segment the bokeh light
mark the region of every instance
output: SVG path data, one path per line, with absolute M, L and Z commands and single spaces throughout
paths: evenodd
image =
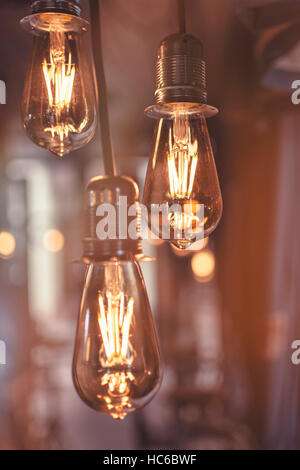
M 46 232 L 45 233 L 43 237 L 43 244 L 46 250 L 47 250 L 54 253 L 61 251 L 64 245 L 64 237 L 62 233 L 58 230 L 54 229 L 51 229 Z
M 0 232 L 0 254 L 1 258 L 8 258 L 12 256 L 15 250 L 16 244 L 14 236 L 11 233 L 7 232 Z
M 212 277 L 214 273 L 215 267 L 215 257 L 213 251 L 206 249 L 194 254 L 191 261 L 191 265 L 193 273 L 196 279 L 201 282 L 205 282 L 209 281 Z

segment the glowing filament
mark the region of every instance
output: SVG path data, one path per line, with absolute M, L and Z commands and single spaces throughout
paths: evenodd
M 191 131 L 188 117 L 184 114 L 179 112 L 175 114 L 173 128 L 169 132 L 169 146 L 168 167 L 169 181 L 170 195 L 172 198 L 183 199 L 190 199 L 194 184 L 198 159 L 198 146 L 197 141 L 192 142 L 191 137 Z
M 100 399 L 104 399 L 111 416 L 115 419 L 124 419 L 127 414 L 127 409 L 133 408 L 129 396 L 129 389 L 128 382 L 134 382 L 134 377 L 131 372 L 125 371 L 127 372 L 117 372 L 113 374 L 107 373 L 103 376 L 102 381 L 102 385 L 107 385 L 108 389 L 108 396 L 104 396 L 100 394 L 96 395 Z
M 169 184 L 171 197 L 175 197 L 181 199 L 186 198 L 190 198 L 193 188 L 198 158 L 198 155 L 195 154 L 191 156 L 188 151 L 175 151 L 169 155 L 168 160 Z
M 134 300 L 130 297 L 126 308 L 125 301 L 125 296 L 123 292 L 113 295 L 110 292 L 106 294 L 106 302 L 100 293 L 98 297 L 99 307 L 98 322 L 103 342 L 103 348 L 101 348 L 99 355 L 103 366 L 109 368 L 116 366 L 123 366 L 127 368 L 131 364 L 133 359 L 129 342 L 130 330 L 133 316 Z M 124 408 L 131 408 L 129 383 L 134 381 L 134 375 L 127 369 L 121 372 L 108 370 L 102 377 L 101 384 L 107 386 L 107 390 L 108 396 L 104 397 L 108 408 L 112 417 L 119 419 L 123 419 L 127 413 Z M 102 399 L 102 394 L 97 397 Z
M 75 67 L 72 63 L 71 53 L 69 53 L 68 62 L 67 67 L 64 62 L 55 63 L 53 53 L 53 51 L 50 51 L 50 65 L 44 58 L 43 71 L 48 95 L 49 107 L 56 106 L 60 112 L 61 111 L 66 108 L 68 109 L 70 105 L 72 96 L 75 74 Z
M 168 214 L 168 218 L 170 223 L 172 227 L 174 227 L 179 230 L 183 230 L 190 229 L 196 227 L 201 223 L 199 217 L 193 214 L 189 214 L 184 212 L 182 213 L 172 212 Z
M 127 357 L 130 352 L 129 341 L 130 330 L 132 321 L 134 302 L 133 298 L 130 298 L 127 304 L 127 309 L 125 306 L 125 299 L 124 292 L 114 299 L 110 293 L 106 295 L 106 308 L 105 308 L 103 296 L 99 293 L 99 309 L 98 322 L 103 342 L 106 361 L 104 361 L 104 365 L 123 365 L 128 363 Z
M 65 58 L 65 53 L 64 36 L 57 33 L 51 33 L 51 38 L 50 55 L 49 64 L 45 58 L 42 66 L 46 89 L 49 108 L 48 113 L 50 125 L 44 128 L 44 131 L 50 133 L 52 138 L 58 137 L 60 144 L 61 154 L 64 154 L 64 141 L 68 138 L 70 133 L 81 133 L 87 123 L 87 118 L 86 116 L 77 128 L 70 120 L 70 110 L 72 99 L 74 92 L 74 86 L 76 71 L 75 65 L 72 62 L 72 55 L 70 51 L 67 60 Z

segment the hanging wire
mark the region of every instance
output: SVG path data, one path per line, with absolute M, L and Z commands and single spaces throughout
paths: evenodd
M 116 174 L 113 150 L 112 146 L 108 106 L 107 90 L 103 60 L 100 9 L 100 0 L 89 0 L 90 12 L 92 45 L 93 51 L 95 72 L 97 89 L 97 97 L 99 117 L 101 136 L 105 173 L 108 175 L 114 175 Z
M 185 0 L 177 0 L 178 21 L 179 31 L 179 33 L 184 34 L 186 33 L 186 25 L 185 6 Z

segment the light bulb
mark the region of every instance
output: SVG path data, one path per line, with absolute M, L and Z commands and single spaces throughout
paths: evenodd
M 143 406 L 154 396 L 160 386 L 161 374 L 161 360 L 155 327 L 140 268 L 136 260 L 132 257 L 125 260 L 116 257 L 109 260 L 87 265 L 86 274 L 78 322 L 73 364 L 73 378 L 75 387 L 79 395 L 86 404 L 98 411 L 109 414 L 116 419 L 124 419 L 126 415 Z
M 165 233 L 174 245 L 180 248 L 186 248 L 199 238 L 207 237 L 216 227 L 221 217 L 222 211 L 222 200 L 216 168 L 205 117 L 202 113 L 196 117 L 188 113 L 186 106 L 179 104 L 169 119 L 161 118 L 157 121 L 152 153 L 148 167 L 144 191 L 143 202 L 147 206 L 150 217 L 152 207 L 160 205 L 167 205 L 167 212 L 160 214 L 154 228 L 155 234 L 161 238 L 166 238 Z M 153 230 L 153 224 L 149 229 Z
M 87 30 L 87 23 L 82 18 L 67 14 L 46 12 L 30 15 L 22 20 L 21 24 L 34 35 L 30 62 L 28 68 L 23 92 L 22 115 L 24 127 L 30 139 L 38 145 L 44 147 L 60 157 L 86 144 L 93 137 L 96 126 L 96 116 L 95 99 L 92 78 L 82 40 L 82 33 Z

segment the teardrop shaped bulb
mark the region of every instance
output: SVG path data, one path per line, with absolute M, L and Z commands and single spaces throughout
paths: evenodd
M 216 227 L 221 217 L 222 211 L 222 198 L 213 154 L 205 117 L 202 115 L 196 119 L 181 110 L 175 112 L 173 119 L 167 119 L 161 118 L 157 123 L 154 137 L 152 153 L 149 161 L 144 190 L 143 202 L 148 209 L 148 222 L 150 230 L 158 237 L 169 241 L 175 246 L 182 249 L 188 248 L 192 243 L 211 234 Z
M 32 50 L 24 87 L 22 105 L 22 114 L 23 124 L 27 134 L 34 143 L 49 150 L 53 153 L 61 157 L 82 146 L 89 142 L 95 133 L 96 125 L 96 115 L 95 100 L 92 76 L 90 72 L 86 52 L 83 47 L 82 34 L 86 29 L 86 22 L 80 18 L 60 13 L 41 13 L 24 18 L 21 23 L 34 34 Z
M 150 401 L 159 389 L 161 378 L 161 363 L 159 347 L 154 323 L 141 272 L 138 263 L 133 259 L 129 261 L 122 261 L 117 258 L 106 262 L 87 265 L 86 276 L 78 322 L 73 363 L 73 379 L 77 392 L 84 402 L 92 408 L 98 411 L 109 414 L 116 419 L 124 419 L 128 413 L 140 408 Z

